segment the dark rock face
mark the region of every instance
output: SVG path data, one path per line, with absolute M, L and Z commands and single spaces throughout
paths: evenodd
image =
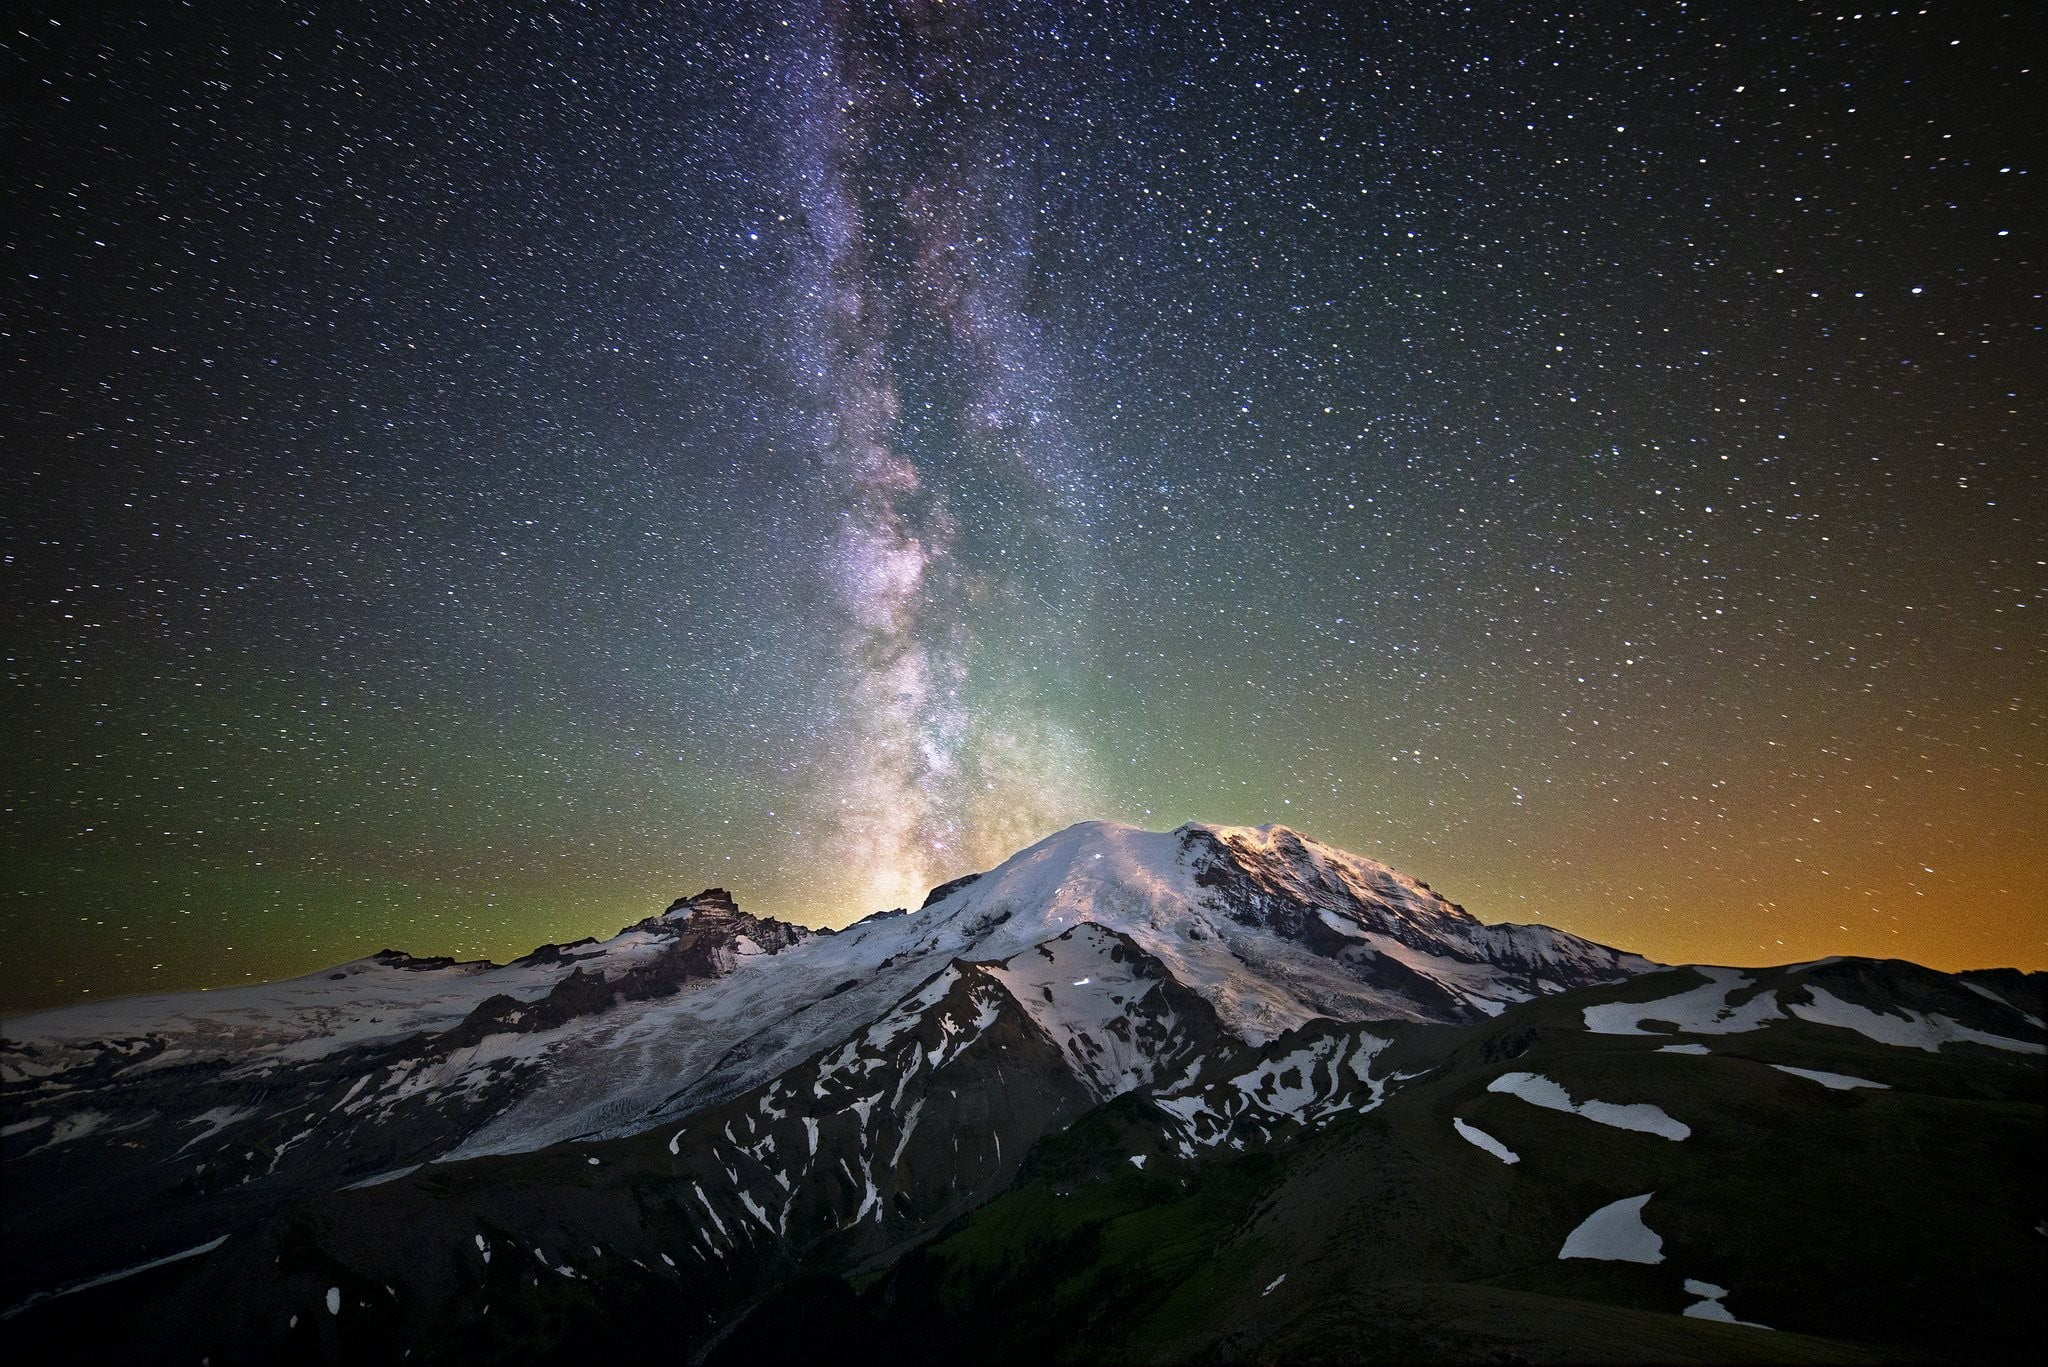
M 951 894 L 976 882 L 984 875 L 979 872 L 975 872 L 947 881 L 936 886 L 929 891 L 920 909 L 928 908 L 943 900 Z
M 1955 975 L 1956 981 L 1972 991 L 1987 991 L 2016 1010 L 2037 1020 L 2048 1018 L 2048 973 L 2038 972 L 2027 973 L 2016 969 L 1971 970 Z
M 1273 852 L 1221 839 L 1207 830 L 1187 828 L 1181 834 L 1183 853 L 1195 871 L 1197 885 L 1214 890 L 1220 903 L 1235 921 L 1272 930 L 1334 959 L 1357 947 L 1356 941 L 1331 929 L 1318 913 L 1319 906 L 1356 911 L 1364 908 L 1353 890 L 1323 875 L 1291 832 L 1282 832 Z
M 540 965 L 575 962 L 579 958 L 587 956 L 577 955 L 573 951 L 594 946 L 597 942 L 594 937 L 587 937 L 563 944 L 543 944 L 526 955 L 512 961 L 512 966 Z
M 415 972 L 430 972 L 457 966 L 489 966 L 487 961 L 459 961 L 447 956 L 418 957 L 393 948 L 384 948 L 372 957 L 388 966 Z
M 1351 886 L 1319 866 L 1294 831 L 1278 831 L 1270 849 L 1234 839 L 1226 841 L 1205 830 L 1189 828 L 1182 832 L 1182 842 L 1201 886 L 1216 889 L 1235 920 L 1269 928 L 1330 957 L 1342 957 L 1357 941 L 1330 928 L 1318 913 L 1319 907 L 1334 910 L 1394 938 L 1435 949 L 1442 929 L 1477 927 L 1479 923 L 1462 909 L 1422 887 L 1426 899 L 1418 906 L 1408 904 L 1406 891 L 1390 882 L 1384 896 L 1368 900 Z
M 429 1051 L 443 1055 L 476 1046 L 491 1035 L 552 1030 L 577 1017 L 600 1013 L 613 1006 L 614 996 L 602 976 L 578 966 L 537 1002 L 527 1002 L 506 994 L 497 994 L 480 1003 L 462 1023 L 430 1042 Z
M 663 913 L 664 917 L 672 916 L 681 911 L 692 911 L 705 908 L 713 908 L 728 912 L 736 912 L 739 906 L 729 891 L 720 886 L 706 889 L 691 897 L 677 899 Z
M 720 901 L 697 901 L 687 919 L 661 922 L 660 929 L 675 935 L 675 941 L 654 961 L 634 967 L 612 981 L 611 988 L 622 1001 L 670 995 L 686 980 L 721 976 L 730 971 L 740 952 L 778 953 L 816 933 L 808 928 L 750 915 Z

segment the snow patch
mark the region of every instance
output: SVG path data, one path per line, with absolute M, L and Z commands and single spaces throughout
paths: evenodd
M 1455 1130 L 1459 1135 L 1505 1164 L 1513 1164 L 1519 1162 L 1519 1155 L 1490 1135 L 1461 1119 L 1454 1117 L 1452 1122 Z
M 360 1190 L 380 1185 L 406 1177 L 422 1168 L 426 1164 L 415 1164 L 409 1166 L 374 1174 L 347 1185 L 343 1190 Z
M 1617 1035 L 1646 1035 L 1666 1033 L 1642 1028 L 1644 1021 L 1654 1020 L 1672 1023 L 1681 1033 L 1720 1034 L 1746 1033 L 1761 1028 L 1766 1022 L 1784 1018 L 1772 993 L 1760 992 L 1740 1005 L 1730 1005 L 1729 998 L 1736 992 L 1753 985 L 1754 979 L 1737 969 L 1698 966 L 1692 970 L 1710 979 L 1701 986 L 1650 1002 L 1619 1002 L 1586 1007 L 1583 1014 L 1585 1029 L 1594 1033 Z
M 36 1151 L 71 1142 L 98 1132 L 114 1117 L 97 1109 L 88 1109 L 58 1119 Z
M 1691 1128 L 1654 1105 L 1646 1103 L 1617 1104 L 1593 1100 L 1576 1103 L 1561 1085 L 1540 1075 L 1523 1072 L 1510 1072 L 1494 1078 L 1487 1091 L 1513 1095 L 1538 1106 L 1577 1115 L 1611 1127 L 1658 1135 L 1675 1141 L 1690 1137 Z
M 1729 1293 L 1726 1288 L 1695 1279 L 1685 1279 L 1684 1286 L 1685 1293 L 1702 1298 L 1681 1310 L 1683 1316 L 1768 1330 L 1772 1327 L 1753 1322 L 1736 1319 L 1721 1302 Z
M 1661 1238 L 1642 1221 L 1643 1209 L 1655 1192 L 1615 1201 L 1594 1211 L 1569 1234 L 1557 1255 L 1560 1260 L 1573 1258 L 1653 1264 L 1664 1261 Z
M 195 1135 L 180 1147 L 179 1153 L 209 1138 L 232 1125 L 258 1114 L 255 1107 L 217 1106 L 181 1122 L 185 1125 L 204 1127 L 199 1134 Z
M 1847 1090 L 1859 1088 L 1889 1089 L 1889 1085 L 1839 1073 L 1795 1067 L 1789 1065 L 1773 1064 L 1769 1066 L 1780 1072 L 1814 1081 L 1832 1090 Z
M 2048 1053 L 2048 1044 L 2013 1039 L 1978 1031 L 1938 1014 L 1925 1014 L 1901 1008 L 1902 1016 L 1879 1012 L 1839 999 L 1818 986 L 1807 987 L 1812 1003 L 1792 1003 L 1788 1009 L 1802 1020 L 1851 1030 L 1881 1044 L 1939 1052 L 1944 1043 L 1970 1041 L 2013 1052 Z

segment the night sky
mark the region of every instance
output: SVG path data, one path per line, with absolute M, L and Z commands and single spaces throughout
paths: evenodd
M 1539 920 L 1670 961 L 1780 962 L 1839 952 L 2048 967 L 2043 231 L 2045 29 L 2036 3 L 1869 10 L 1799 4 L 1174 6 L 913 0 L 617 5 L 394 2 L 356 5 L 29 5 L 7 22 L 5 280 L 6 878 L 0 1001 L 13 1007 L 301 973 L 383 947 L 497 958 L 622 925 L 714 883 L 757 913 L 841 925 L 1078 820 L 1283 822 L 1426 879 L 1485 919 Z

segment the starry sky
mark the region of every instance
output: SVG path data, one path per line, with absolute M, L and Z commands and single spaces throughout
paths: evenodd
M 1801 3 L 1169 5 L 1032 0 L 204 5 L 22 6 L 5 26 L 9 159 L 4 252 L 5 887 L 0 1002 L 9 1008 L 297 974 L 383 947 L 492 958 L 618 927 L 715 883 L 756 913 L 840 925 L 1080 820 L 1284 822 L 1426 879 L 1485 919 L 1539 920 L 1670 961 L 1779 962 L 1839 952 L 2048 968 L 2043 271 L 2043 17 L 2025 3 L 1868 10 Z

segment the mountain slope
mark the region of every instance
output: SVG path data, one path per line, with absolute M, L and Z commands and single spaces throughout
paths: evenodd
M 1522 1005 L 1460 1035 L 1435 1069 L 1390 1091 L 1384 1104 L 1293 1142 L 1191 1164 L 1156 1158 L 1136 1170 L 1118 1159 L 1152 1127 L 1171 1123 L 1159 1099 L 1133 1093 L 1040 1145 L 1018 1186 L 951 1234 L 910 1255 L 863 1296 L 805 1283 L 802 1297 L 836 1305 L 835 1332 L 881 1362 L 952 1361 L 965 1352 L 1004 1361 L 1721 1361 L 2030 1361 L 2048 1325 L 2037 1291 L 2048 1273 L 2048 1184 L 2038 1162 L 2044 1126 L 2044 1040 L 2028 1009 L 2004 999 L 2041 990 L 2042 975 L 2006 975 L 1995 1003 L 1961 980 L 1906 964 L 1851 960 L 1765 971 L 1683 969 Z M 1780 1012 L 1738 1029 L 1712 1011 L 1687 1028 L 1628 1034 L 1586 1028 L 1738 978 Z M 1795 1008 L 1846 996 L 1853 985 L 1892 1002 L 1893 1022 L 1968 1011 L 1931 1050 L 1870 1023 L 1809 1020 Z M 732 1338 L 722 1362 L 802 1350 L 816 1333 L 787 1294 L 769 1301 Z

